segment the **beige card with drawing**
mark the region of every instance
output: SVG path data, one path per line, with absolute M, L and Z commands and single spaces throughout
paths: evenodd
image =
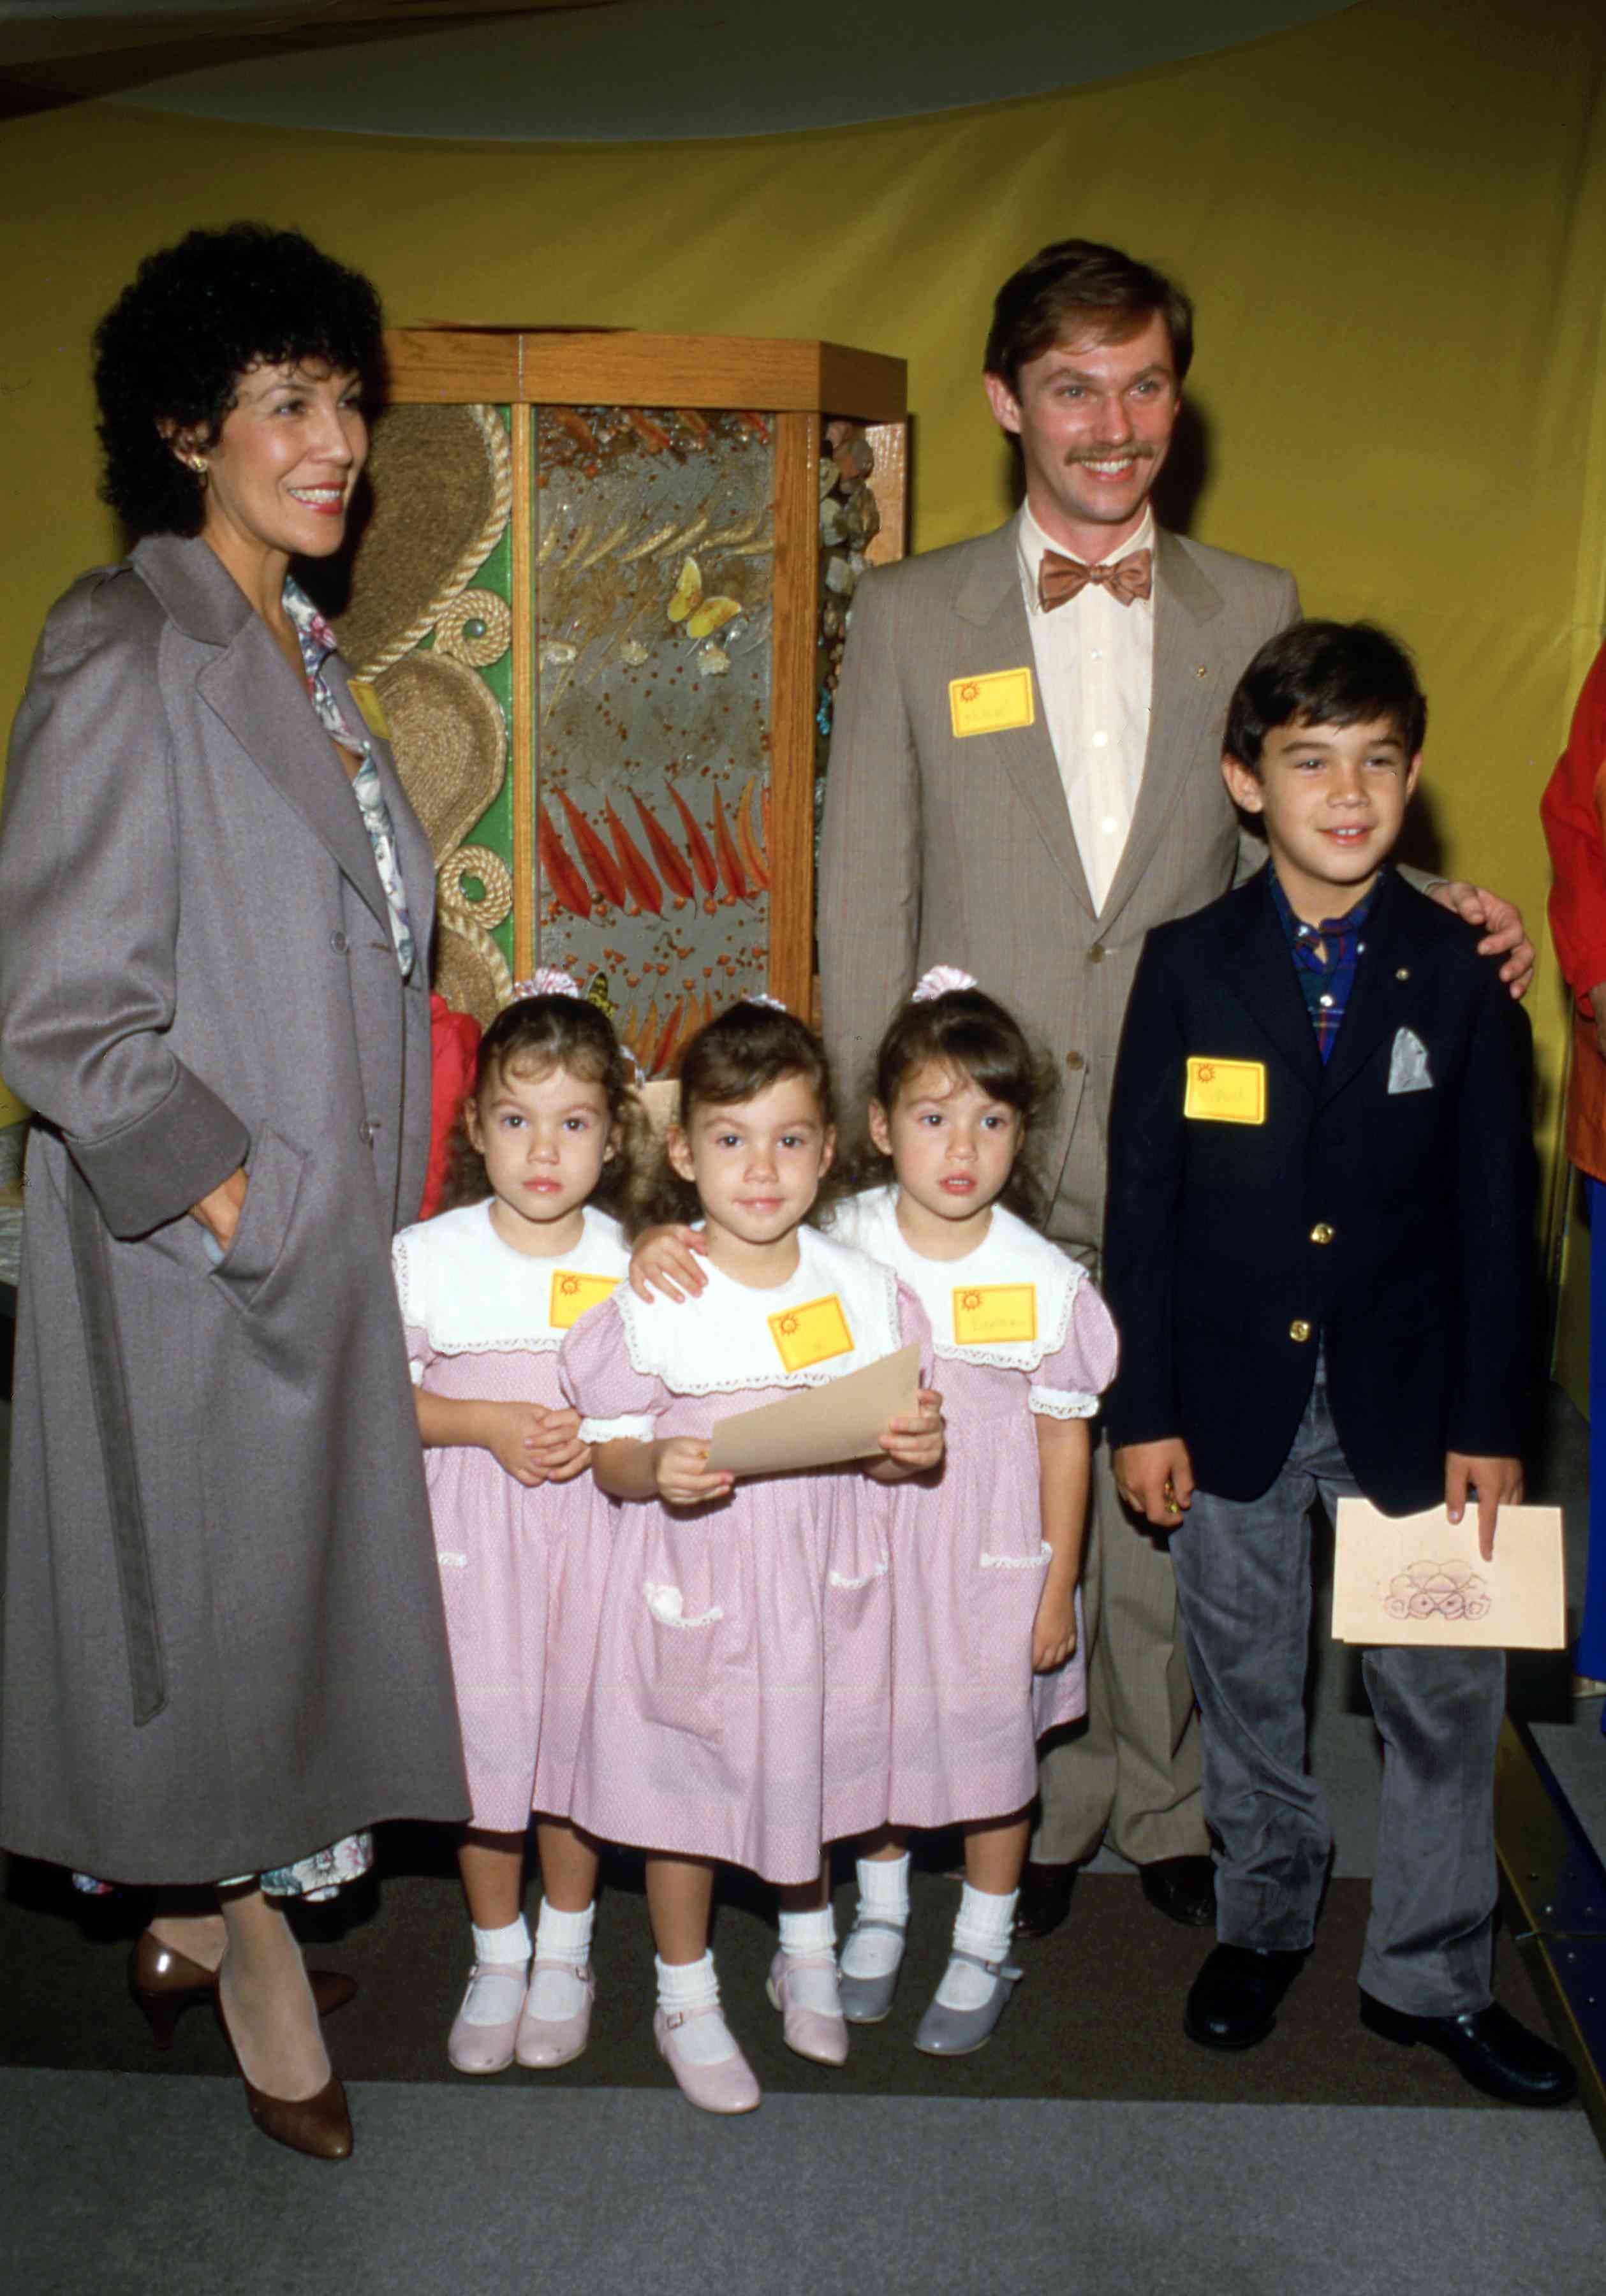
M 1493 1560 L 1486 1562 L 1479 1555 L 1476 1503 L 1470 1502 L 1462 1523 L 1451 1525 L 1443 1505 L 1407 1517 L 1389 1518 L 1361 1498 L 1346 1498 L 1338 1503 L 1332 1636 L 1336 1640 L 1360 1644 L 1414 1644 L 1425 1647 L 1561 1648 L 1567 1637 L 1561 1510 L 1531 1505 L 1504 1507 L 1498 1516 Z

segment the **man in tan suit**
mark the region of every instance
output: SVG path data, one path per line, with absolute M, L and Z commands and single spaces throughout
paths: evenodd
M 999 291 L 986 357 L 986 386 L 996 420 L 1020 444 L 1024 507 L 996 533 L 876 572 L 857 591 L 840 685 L 827 784 L 819 912 L 826 1037 L 841 1086 L 856 1094 L 887 1020 L 923 968 L 941 961 L 971 970 L 1053 1055 L 1061 1091 L 1039 1155 L 1053 1238 L 1096 1270 L 1102 1219 L 1110 1086 L 1133 972 L 1149 927 L 1200 908 L 1265 857 L 1252 840 L 1246 856 L 1218 765 L 1226 703 L 1238 676 L 1261 644 L 1300 612 L 1291 574 L 1172 534 L 1155 524 L 1148 499 L 1171 440 L 1192 348 L 1192 305 L 1163 275 L 1106 246 L 1070 240 L 1045 248 Z M 1063 1915 L 1072 1869 L 1104 1840 L 1141 1868 L 1146 1896 L 1171 1917 L 1200 1926 L 1214 1919 L 1212 1874 L 1200 1802 L 1197 1732 L 1168 1552 L 1122 1516 L 1102 1446 L 1096 1453 L 1084 1609 L 1090 1652 L 1088 1726 L 1049 1750 L 1040 1767 L 1041 1814 L 1020 1913 L 1026 1932 L 1040 1934 Z M 1532 969 L 1518 913 L 1467 886 L 1444 891 L 1487 926 L 1514 983 Z

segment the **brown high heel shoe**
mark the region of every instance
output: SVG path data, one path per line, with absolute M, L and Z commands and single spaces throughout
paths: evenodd
M 213 1992 L 213 2008 L 246 2093 L 249 2110 L 257 2127 L 270 2138 L 302 2154 L 317 2159 L 337 2161 L 350 2157 L 354 2140 L 348 2103 L 340 2077 L 332 2073 L 324 2087 L 307 2100 L 280 2099 L 257 2088 L 243 2070 L 226 2021 L 220 1993 Z
M 132 1997 L 147 2019 L 155 2046 L 165 2052 L 171 2046 L 176 2022 L 185 2009 L 217 1997 L 217 1973 L 160 1942 L 148 1929 L 136 1940 L 130 1957 L 128 1974 Z M 307 1975 L 319 2016 L 327 2016 L 351 2000 L 357 1990 L 356 1980 L 336 1971 L 311 1970 Z

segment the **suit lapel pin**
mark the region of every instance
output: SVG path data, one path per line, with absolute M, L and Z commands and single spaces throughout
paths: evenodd
M 1196 668 L 1196 676 L 1201 679 L 1206 678 L 1209 673 L 1207 666 L 1199 664 Z

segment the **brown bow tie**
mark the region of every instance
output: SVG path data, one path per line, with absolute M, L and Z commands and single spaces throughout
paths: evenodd
M 1105 586 L 1116 601 L 1127 607 L 1135 598 L 1149 598 L 1151 589 L 1151 550 L 1145 548 L 1132 552 L 1116 562 L 1090 565 L 1049 550 L 1043 553 L 1038 575 L 1038 596 L 1041 611 L 1048 612 L 1078 595 L 1090 581 Z

